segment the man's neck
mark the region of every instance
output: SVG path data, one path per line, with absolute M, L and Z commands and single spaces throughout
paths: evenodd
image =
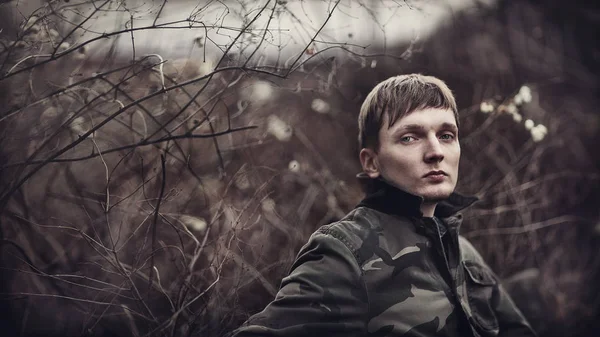
M 437 203 L 431 203 L 423 202 L 421 205 L 420 209 L 423 215 L 423 217 L 433 217 L 434 215 L 435 209 L 437 205 Z

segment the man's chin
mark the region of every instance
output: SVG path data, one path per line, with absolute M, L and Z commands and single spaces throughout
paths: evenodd
M 445 200 L 449 198 L 452 193 L 452 191 L 433 191 L 429 193 L 423 193 L 422 196 L 424 200 L 424 203 L 437 203 Z

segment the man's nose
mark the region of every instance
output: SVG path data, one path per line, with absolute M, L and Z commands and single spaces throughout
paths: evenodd
M 427 146 L 426 150 L 424 154 L 424 158 L 425 162 L 430 163 L 441 162 L 444 158 L 442 147 L 438 138 L 436 137 L 431 137 L 431 139 L 428 139 Z

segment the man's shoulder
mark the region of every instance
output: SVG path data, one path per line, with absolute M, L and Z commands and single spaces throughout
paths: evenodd
M 324 225 L 317 229 L 313 235 L 319 235 L 320 234 L 330 236 L 342 242 L 355 256 L 360 264 L 361 260 L 359 251 L 362 246 L 364 241 L 375 231 L 377 230 L 378 225 L 374 219 L 373 210 L 365 207 L 357 207 L 344 216 L 343 218 L 337 221 Z
M 461 235 L 459 237 L 459 243 L 462 260 L 475 261 L 485 265 L 484 259 L 472 243 L 468 239 Z

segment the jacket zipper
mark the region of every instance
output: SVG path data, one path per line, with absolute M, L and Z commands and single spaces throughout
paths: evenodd
M 442 236 L 439 227 L 443 224 L 440 224 L 438 219 L 434 217 L 433 218 L 433 219 L 436 225 L 435 227 L 437 236 L 438 246 L 440 250 L 441 248 L 443 259 L 444 257 L 444 261 L 446 268 L 446 270 L 450 276 L 451 283 L 450 286 L 453 291 L 455 285 L 455 281 L 451 271 L 450 268 L 447 255 L 445 250 L 444 247 Z M 449 235 L 449 231 L 447 234 Z
M 445 263 L 446 269 L 450 278 L 450 289 L 454 298 L 455 304 L 455 310 L 460 310 L 459 319 L 465 319 L 467 320 L 463 323 L 470 328 L 472 328 L 470 323 L 464 310 L 462 306 L 461 300 L 458 296 L 456 286 L 458 282 L 457 275 L 454 275 L 450 269 L 449 260 L 447 256 L 446 251 L 444 248 L 443 238 L 439 229 L 440 224 L 438 219 L 434 217 L 434 221 L 436 224 L 436 230 L 439 247 L 441 248 Z M 451 244 L 458 250 L 458 243 L 457 236 L 452 235 L 452 231 L 448 229 L 445 235 L 450 235 L 449 249 L 452 249 Z M 456 266 L 457 269 L 461 267 L 460 262 L 460 253 L 456 254 L 459 260 Z M 473 333 L 472 329 L 470 332 Z

